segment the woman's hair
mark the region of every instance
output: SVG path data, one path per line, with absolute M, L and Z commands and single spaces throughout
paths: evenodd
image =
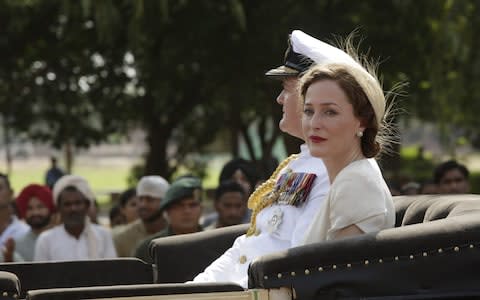
M 119 203 L 121 208 L 124 208 L 127 204 L 129 200 L 133 197 L 135 197 L 137 193 L 135 188 L 130 188 L 121 193 L 119 197 Z

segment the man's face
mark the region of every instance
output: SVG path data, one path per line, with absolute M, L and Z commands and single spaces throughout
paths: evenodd
M 233 191 L 231 192 L 227 192 L 221 195 L 219 199 L 215 203 L 215 208 L 218 213 L 219 217 L 219 224 L 223 226 L 229 226 L 234 225 L 241 224 L 242 220 L 245 215 L 247 207 L 247 204 L 242 193 Z
M 438 184 L 438 192 L 441 194 L 459 194 L 468 193 L 470 188 L 468 180 L 459 169 L 451 169 L 445 173 Z
M 45 204 L 36 197 L 32 197 L 28 202 L 25 217 L 26 222 L 34 229 L 41 229 L 45 227 L 49 224 L 50 220 L 50 214 L 49 210 Z
M 167 207 L 166 210 L 169 219 L 169 223 L 174 232 L 178 234 L 179 233 L 196 232 L 198 228 L 199 224 L 199 220 L 202 212 L 202 207 L 200 201 L 192 197 L 188 197 L 174 203 Z
M 12 198 L 13 192 L 5 180 L 5 179 L 0 177 L 0 220 L 5 221 L 9 220 L 11 216 L 12 210 L 10 204 Z
M 298 77 L 288 77 L 282 80 L 282 85 L 283 89 L 276 99 L 277 103 L 281 105 L 283 114 L 281 119 L 279 123 L 279 128 L 284 132 L 296 137 L 303 139 L 301 123 L 300 96 L 298 90 Z
M 89 206 L 89 201 L 85 198 L 81 192 L 77 191 L 67 190 L 63 190 L 59 196 L 60 202 L 59 206 L 60 212 L 63 222 L 67 226 L 81 226 L 85 224 L 85 219 L 87 215 Z
M 137 206 L 138 212 L 139 217 L 145 222 L 151 222 L 158 218 L 159 214 L 159 210 L 161 201 L 161 198 L 158 198 L 145 195 L 139 195 L 138 198 Z
M 10 203 L 11 200 L 13 195 L 13 191 L 11 189 L 7 184 L 7 183 L 4 178 L 1 178 L 0 176 L 0 202 L 1 204 L 6 203 Z

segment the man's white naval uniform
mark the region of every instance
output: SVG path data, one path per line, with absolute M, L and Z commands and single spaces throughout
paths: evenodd
M 288 164 L 280 173 L 277 178 L 277 182 L 285 174 L 290 171 L 294 174 L 315 174 L 316 178 L 312 181 L 311 189 L 304 202 L 297 206 L 293 205 L 276 203 L 261 210 L 257 216 L 256 227 L 260 234 L 248 236 L 244 235 L 237 238 L 232 247 L 228 250 L 201 273 L 194 278 L 193 282 L 233 282 L 247 288 L 248 282 L 248 266 L 257 257 L 301 245 L 304 240 L 304 236 L 327 193 L 329 188 L 329 181 L 326 169 L 321 159 L 312 157 L 306 145 L 302 145 L 299 156 Z

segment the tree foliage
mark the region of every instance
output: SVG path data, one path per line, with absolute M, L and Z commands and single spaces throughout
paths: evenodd
M 407 96 L 398 103 L 410 113 L 404 117 L 414 116 L 424 120 L 437 122 L 445 134 L 456 130 L 474 141 L 480 140 L 476 129 L 479 121 L 475 114 L 480 89 L 476 83 L 479 76 L 478 34 L 480 18 L 478 1 L 429 0 L 425 1 L 402 0 L 376 1 L 317 0 L 308 2 L 266 0 L 262 1 L 240 0 L 219 1 L 167 0 L 71 1 L 67 0 L 7 2 L 0 3 L 0 53 L 4 59 L 0 69 L 0 105 L 3 122 L 18 132 L 28 134 L 31 138 L 46 141 L 57 147 L 67 144 L 83 147 L 105 140 L 112 133 L 124 133 L 131 124 L 145 128 L 149 150 L 146 154 L 144 173 L 170 176 L 189 153 L 200 152 L 217 137 L 224 137 L 233 155 L 238 155 L 238 137 L 246 140 L 251 160 L 270 161 L 274 143 L 281 135 L 276 125 L 280 117 L 280 110 L 274 100 L 280 88 L 278 83 L 267 81 L 263 74 L 270 68 L 279 65 L 286 45 L 287 34 L 294 29 L 300 29 L 323 40 L 333 41 L 336 35 L 344 37 L 355 30 L 366 39 L 360 45 L 360 51 L 381 59 L 380 69 L 386 88 L 391 88 L 398 80 L 408 82 Z M 258 124 L 257 131 L 262 151 L 256 152 L 247 129 L 254 123 Z M 286 139 L 287 145 L 297 145 L 298 141 Z

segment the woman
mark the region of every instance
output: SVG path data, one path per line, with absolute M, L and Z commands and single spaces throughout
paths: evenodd
M 119 198 L 120 210 L 123 215 L 124 215 L 126 224 L 132 223 L 133 222 L 138 219 L 137 202 L 136 188 L 131 188 L 126 190 L 121 194 Z
M 358 64 L 342 63 L 313 66 L 300 80 L 300 91 L 303 102 L 302 128 L 311 154 L 322 159 L 326 167 L 331 186 L 327 196 L 306 234 L 305 243 L 310 243 L 346 237 L 393 227 L 395 215 L 391 194 L 380 172 L 367 159 L 377 156 L 382 148 L 381 137 L 384 124 L 386 101 L 380 84 L 377 79 Z

